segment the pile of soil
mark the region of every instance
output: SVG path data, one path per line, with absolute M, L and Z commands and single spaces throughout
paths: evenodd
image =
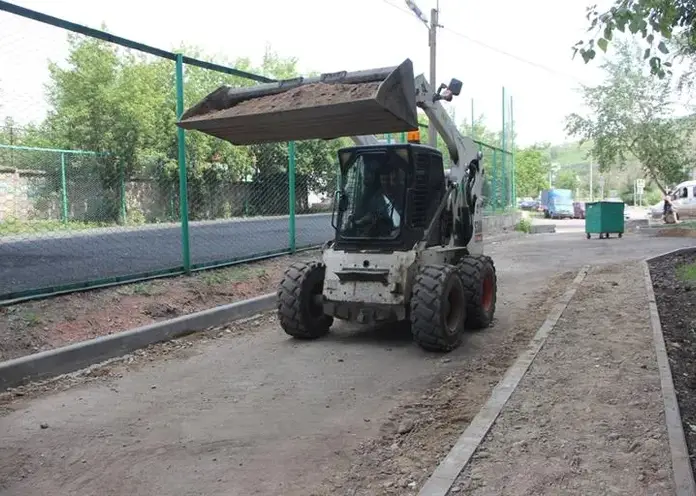
M 370 82 L 366 83 L 349 84 L 329 83 L 317 83 L 299 86 L 284 92 L 243 101 L 227 109 L 213 112 L 207 115 L 197 117 L 213 118 L 232 117 L 246 115 L 279 112 L 303 108 L 343 103 L 371 98 L 376 94 L 380 82 Z
M 693 468 L 696 472 L 696 282 L 681 281 L 678 275 L 679 266 L 696 263 L 696 250 L 691 252 L 669 255 L 650 262 L 650 270 L 667 351 L 680 410 L 684 432 Z

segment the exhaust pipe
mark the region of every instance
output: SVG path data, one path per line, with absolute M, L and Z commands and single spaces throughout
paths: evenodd
M 238 145 L 242 145 L 312 139 L 325 139 L 417 130 L 418 126 L 413 68 L 411 60 L 407 59 L 398 66 L 362 71 L 332 73 L 310 78 L 299 78 L 245 88 L 220 87 L 184 113 L 177 125 L 188 130 L 197 130 Z

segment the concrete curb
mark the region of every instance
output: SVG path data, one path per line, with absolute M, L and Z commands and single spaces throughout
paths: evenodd
M 665 256 L 690 251 L 694 248 L 682 248 L 648 259 L 643 262 L 646 289 L 648 296 L 650 317 L 656 356 L 660 377 L 666 424 L 671 455 L 673 476 L 677 496 L 696 496 L 696 485 L 683 429 L 681 416 L 666 348 L 649 268 L 648 261 L 660 258 Z
M 169 340 L 271 310 L 276 306 L 276 293 L 270 293 L 250 299 L 225 305 L 118 333 L 89 340 L 3 362 L 0 362 L 0 391 L 15 387 L 34 381 L 45 379 L 72 372 L 109 359 L 124 355 L 152 344 Z
M 440 463 L 418 493 L 418 496 L 446 496 L 458 476 L 467 464 L 485 437 L 532 363 L 559 319 L 587 274 L 590 266 L 583 266 L 564 294 L 549 313 L 545 321 L 530 342 L 527 349 L 521 353 L 513 365 L 509 368 L 501 381 L 496 385 L 487 401 L 479 411 L 476 416 L 461 435 L 446 457 Z

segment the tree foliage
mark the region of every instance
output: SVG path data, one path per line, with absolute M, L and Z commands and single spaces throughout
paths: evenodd
M 566 189 L 570 190 L 574 192 L 579 188 L 579 182 L 577 174 L 573 170 L 569 169 L 561 169 L 555 177 L 553 183 L 554 188 L 562 189 Z
M 542 146 L 534 146 L 517 151 L 515 160 L 516 170 L 516 183 L 518 196 L 523 197 L 531 197 L 536 198 L 540 191 L 548 187 L 548 183 L 550 163 Z
M 643 53 L 643 59 L 648 62 L 652 74 L 662 78 L 670 72 L 671 62 L 663 58 L 670 53 L 669 41 L 676 45 L 680 54 L 696 54 L 696 0 L 615 0 L 612 6 L 607 11 L 600 11 L 596 4 L 588 7 L 586 16 L 590 24 L 588 30 L 593 36 L 587 40 L 581 40 L 574 47 L 574 53 L 580 53 L 586 63 L 595 58 L 597 48 L 605 52 L 617 31 L 622 33 L 629 32 L 642 38 L 648 44 Z
M 590 111 L 588 115 L 572 114 L 567 117 L 566 129 L 571 135 L 580 137 L 582 141 L 592 140 L 591 154 L 597 161 L 602 172 L 615 167 L 622 167 L 632 158 L 636 159 L 647 174 L 655 180 L 660 189 L 664 191 L 663 182 L 672 183 L 682 180 L 692 162 L 690 142 L 692 131 L 691 120 L 675 119 L 671 116 L 671 91 L 669 78 L 657 81 L 643 70 L 641 50 L 633 44 L 621 42 L 617 47 L 617 56 L 601 65 L 607 74 L 604 83 L 594 87 L 583 87 L 584 100 Z
M 179 178 L 177 156 L 176 123 L 175 69 L 173 62 L 148 56 L 99 40 L 70 34 L 67 64 L 49 63 L 50 79 L 46 89 L 50 109 L 45 121 L 31 127 L 32 145 L 96 151 L 104 154 L 97 171 L 94 167 L 82 172 L 96 177 L 103 185 L 105 193 L 103 209 L 105 217 L 116 218 L 119 177 L 151 177 L 163 190 L 177 191 Z M 187 170 L 192 218 L 209 215 L 196 206 L 206 204 L 205 197 L 216 193 L 224 195 L 224 188 L 258 175 L 271 175 L 286 171 L 288 164 L 287 143 L 276 143 L 245 147 L 234 146 L 227 142 L 195 131 L 186 133 Z M 307 184 L 299 185 L 319 193 L 331 191 L 336 170 L 336 151 L 345 141 L 313 140 L 297 144 L 297 176 Z M 184 85 L 185 106 L 193 105 L 223 84 L 234 86 L 248 86 L 256 83 L 247 79 L 186 65 Z M 225 65 L 279 79 L 297 77 L 297 59 L 283 58 L 267 48 L 260 67 L 253 67 L 248 59 L 218 60 Z M 194 47 L 181 47 L 180 51 L 204 60 L 206 56 Z

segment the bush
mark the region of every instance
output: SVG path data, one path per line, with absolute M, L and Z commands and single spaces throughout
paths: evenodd
M 532 225 L 530 220 L 526 219 L 521 219 L 517 224 L 514 230 L 526 233 L 531 233 L 531 229 Z

